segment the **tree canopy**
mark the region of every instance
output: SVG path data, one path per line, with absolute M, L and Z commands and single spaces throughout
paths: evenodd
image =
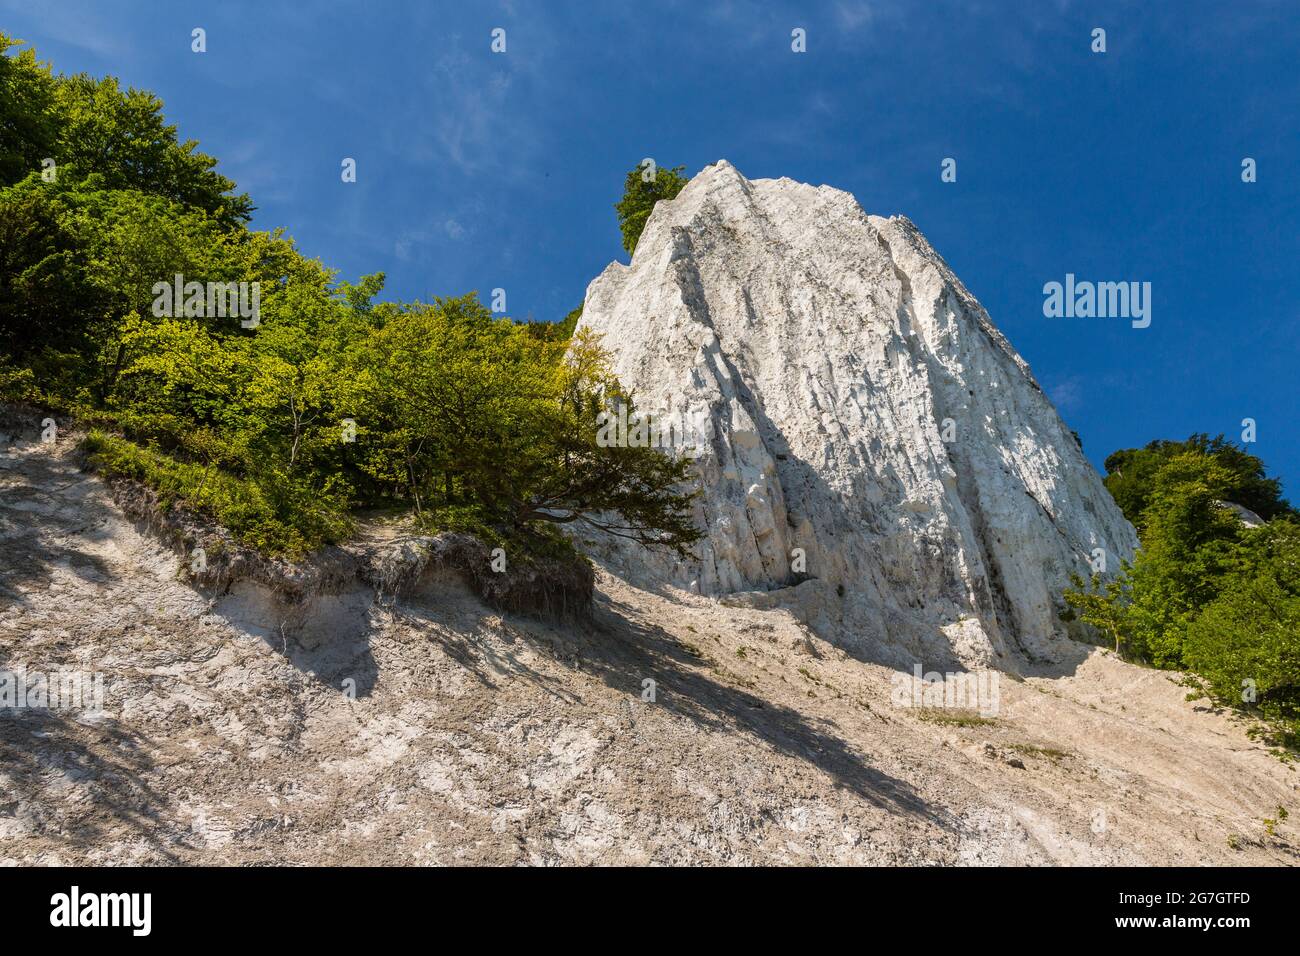
M 1126 658 L 1185 672 L 1198 693 L 1264 718 L 1278 741 L 1294 747 L 1300 735 L 1300 523 L 1281 495 L 1281 482 L 1267 476 L 1263 461 L 1221 438 L 1194 435 L 1185 442 L 1158 441 L 1143 449 L 1119 451 L 1107 458 L 1107 484 L 1139 531 L 1141 546 L 1133 561 L 1110 581 L 1076 579 L 1063 596 L 1078 617 L 1095 628 Z M 1248 528 L 1225 502 L 1239 503 L 1271 519 L 1261 527 Z
M 649 448 L 601 447 L 595 417 L 614 402 L 628 402 L 596 337 L 574 330 L 580 308 L 564 323 L 518 323 L 493 316 L 472 293 L 420 302 L 381 301 L 382 272 L 345 282 L 318 260 L 305 258 L 284 233 L 250 230 L 251 201 L 215 170 L 216 162 L 166 122 L 157 96 L 120 86 L 116 79 L 57 75 L 28 48 L 0 60 L 0 393 L 96 422 L 87 450 L 102 469 L 150 483 L 170 501 L 185 501 L 267 552 L 298 554 L 348 534 L 358 508 L 409 508 L 428 530 L 453 526 L 540 550 L 564 546 L 556 528 L 581 523 L 684 554 L 699 535 L 688 519 L 690 497 L 686 462 Z M 253 286 L 258 290 L 255 321 L 203 306 Z M 195 300 L 158 309 L 158 284 L 169 291 L 176 276 L 198 288 Z M 0 33 L 0 52 L 18 43 Z
M 1191 454 L 1210 458 L 1228 472 L 1229 479 L 1221 489 L 1225 499 L 1246 507 L 1266 520 L 1293 511 L 1281 495 L 1281 483 L 1276 479 L 1267 477 L 1263 462 L 1220 434 L 1214 439 L 1205 434 L 1195 434 L 1185 441 L 1153 441 L 1143 448 L 1118 450 L 1106 458 L 1104 465 L 1106 471 L 1105 484 L 1131 523 L 1140 528 L 1155 476 L 1169 460 L 1183 454 Z
M 649 169 L 639 166 L 627 173 L 623 196 L 615 206 L 619 221 L 623 247 L 629 255 L 633 254 L 638 241 L 657 202 L 675 198 L 690 180 L 683 176 L 684 166 L 668 168 L 655 167 L 652 176 Z

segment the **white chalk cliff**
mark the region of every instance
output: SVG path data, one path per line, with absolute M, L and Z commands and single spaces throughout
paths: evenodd
M 695 517 L 708 536 L 697 546 L 698 561 L 683 562 L 610 541 L 608 555 L 637 583 L 672 582 L 733 603 L 789 607 L 821 635 L 885 658 L 976 666 L 1059 660 L 1068 645 L 1059 596 L 1072 570 L 1087 575 L 1095 549 L 1103 549 L 1110 572 L 1137 547 L 1136 536 L 1024 362 L 910 220 L 867 215 L 848 192 L 783 180 L 748 180 L 724 160 L 701 171 L 675 200 L 657 204 L 629 266 L 613 262 L 588 288 L 581 323 L 603 334 L 620 378 L 636 395 L 639 408 L 696 416 L 704 428 L 697 462 L 702 488 Z

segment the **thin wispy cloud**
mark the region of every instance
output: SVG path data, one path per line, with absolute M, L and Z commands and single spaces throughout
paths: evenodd
M 841 29 L 853 32 L 868 26 L 876 16 L 877 4 L 863 0 L 845 0 L 835 5 L 835 19 L 837 24 Z
M 4 11 L 11 24 L 17 23 L 20 28 L 23 21 L 30 19 L 39 26 L 40 38 L 47 41 L 52 40 L 86 51 L 104 60 L 121 60 L 132 56 L 136 53 L 130 32 L 122 27 L 123 19 L 101 4 L 83 2 L 45 3 L 34 4 L 25 0 L 0 0 L 0 10 Z M 36 38 L 23 36 L 23 30 L 17 29 L 17 35 L 21 38 L 31 40 Z
M 1086 395 L 1086 383 L 1081 377 L 1073 376 L 1056 383 L 1049 387 L 1048 394 L 1056 408 L 1061 412 L 1075 411 L 1081 408 L 1084 403 Z

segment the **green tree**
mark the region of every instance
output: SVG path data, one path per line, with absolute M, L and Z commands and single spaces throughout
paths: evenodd
M 1185 441 L 1157 440 L 1140 449 L 1126 449 L 1114 452 L 1105 461 L 1105 484 L 1127 518 L 1141 533 L 1143 517 L 1156 473 L 1172 458 L 1189 453 L 1212 458 L 1233 476 L 1222 491 L 1226 499 L 1252 510 L 1266 520 L 1282 514 L 1295 513 L 1281 495 L 1281 484 L 1277 479 L 1268 477 L 1262 461 L 1226 439 L 1222 434 L 1212 439 L 1205 434 L 1195 434 Z
M 1117 495 L 1140 530 L 1141 547 L 1131 564 L 1126 563 L 1117 577 L 1105 582 L 1096 577 L 1086 584 L 1076 576 L 1063 596 L 1076 615 L 1106 636 L 1125 657 L 1188 672 L 1187 681 L 1222 704 L 1244 709 L 1262 719 L 1278 740 L 1293 747 L 1300 739 L 1300 526 L 1281 497 L 1278 481 L 1267 478 L 1262 461 L 1219 439 L 1196 435 L 1187 442 L 1155 442 L 1143 449 L 1116 453 L 1107 462 Z M 1247 528 L 1223 502 L 1231 500 L 1273 516 L 1263 527 Z
M 39 351 L 75 349 L 81 344 L 91 319 L 104 313 L 106 295 L 91 277 L 86 252 L 62 205 L 42 192 L 10 196 L 0 189 L 0 351 L 20 360 Z
M 95 421 L 86 450 L 103 471 L 147 482 L 166 503 L 183 502 L 229 528 L 248 544 L 278 553 L 299 554 L 349 533 L 352 507 L 410 503 L 428 528 L 459 527 L 514 539 L 542 552 L 573 551 L 555 528 L 579 522 L 684 554 L 698 534 L 691 524 L 687 464 L 652 448 L 606 448 L 596 441 L 596 418 L 612 402 L 632 403 L 609 373 L 608 358 L 588 332 L 573 334 L 580 308 L 561 325 L 496 319 L 471 295 L 412 304 L 381 302 L 382 273 L 342 282 L 322 262 L 302 256 L 282 231 L 254 232 L 245 224 L 252 207 L 189 141 L 180 143 L 157 98 L 109 79 L 56 76 L 29 51 L 0 59 L 0 133 L 0 351 L 0 386 L 7 396 L 57 405 Z M 255 283 L 260 293 L 256 327 L 241 325 L 242 316 L 192 312 L 163 295 L 179 273 L 185 283 Z M 55 178 L 41 177 L 37 161 L 49 155 L 59 164 Z M 348 418 L 356 422 L 355 442 L 343 425 Z
M 1217 596 L 1222 574 L 1243 528 L 1233 513 L 1219 504 L 1235 476 L 1210 456 L 1187 451 L 1168 459 L 1150 480 L 1142 522 L 1141 547 L 1133 562 L 1125 565 L 1119 580 L 1102 587 L 1095 579 L 1091 590 L 1084 590 L 1079 582 L 1064 595 L 1067 603 L 1081 611 L 1083 619 L 1108 634 L 1127 655 L 1164 667 L 1180 667 L 1186 628 L 1200 610 Z
M 0 32 L 0 185 L 12 184 L 39 170 L 44 159 L 55 158 L 60 119 L 55 100 L 55 81 L 48 64 L 40 62 L 32 49 L 24 49 L 11 56 L 7 52 L 23 42 Z
M 131 189 L 153 194 L 209 214 L 226 228 L 238 228 L 248 221 L 254 208 L 247 194 L 234 194 L 235 184 L 215 171 L 216 159 L 198 151 L 196 140 L 179 141 L 176 126 L 165 123 L 161 101 L 151 93 L 134 89 L 123 90 L 114 77 L 96 79 L 85 74 L 57 75 L 28 48 L 8 56 L 8 51 L 23 43 L 0 31 L 0 185 L 11 185 L 41 171 L 43 160 L 53 159 L 59 182 L 97 174 L 104 189 Z
M 204 212 L 153 194 L 130 189 L 106 189 L 99 174 L 81 179 L 62 177 L 48 184 L 34 174 L 0 192 L 0 258 L 7 265 L 0 280 L 0 339 L 7 339 L 15 353 L 44 348 L 57 350 L 76 340 L 85 343 L 77 379 L 103 400 L 128 357 L 123 349 L 119 330 L 128 315 L 150 316 L 155 283 L 170 283 L 178 272 L 189 280 L 226 282 L 243 278 L 252 265 L 243 247 L 256 244 L 255 234 L 227 230 Z
M 689 461 L 648 446 L 601 445 L 597 440 L 602 412 L 608 414 L 624 403 L 635 413 L 634 397 L 624 391 L 612 373 L 610 358 L 597 335 L 584 327 L 576 333 L 556 374 L 558 392 L 548 405 L 549 426 L 543 430 L 544 440 L 518 474 L 521 492 L 513 497 L 517 520 L 567 524 L 576 523 L 686 557 L 701 536 L 689 513 L 696 492 L 686 489 L 692 482 Z
M 178 141 L 176 126 L 165 123 L 161 100 L 149 92 L 132 89 L 122 90 L 115 77 L 97 79 L 84 74 L 58 78 L 55 90 L 60 132 L 56 156 L 62 178 L 66 164 L 76 176 L 98 174 L 108 189 L 133 189 L 153 194 L 204 211 L 227 228 L 237 228 L 249 220 L 254 209 L 247 194 L 234 194 L 235 183 L 215 171 L 216 159 L 198 151 L 196 140 Z
M 1113 643 L 1116 654 L 1129 651 L 1127 643 L 1128 628 L 1125 614 L 1130 601 L 1131 584 L 1127 575 L 1121 575 L 1106 581 L 1095 573 L 1087 583 L 1077 574 L 1070 574 L 1072 587 L 1065 591 L 1064 598 L 1076 618 L 1091 626 Z
M 674 199 L 688 183 L 689 179 L 681 175 L 685 166 L 671 168 L 656 167 L 654 176 L 647 179 L 643 170 L 639 166 L 627 173 L 623 196 L 615 206 L 621 231 L 623 247 L 631 256 L 657 201 Z
M 584 306 L 580 304 L 577 308 L 569 312 L 561 322 L 561 336 L 566 339 L 572 338 L 576 331 L 577 325 L 582 316 Z
M 540 343 L 508 319 L 496 319 L 473 295 L 403 308 L 388 318 L 355 353 L 348 377 L 357 414 L 367 455 L 365 466 L 375 479 L 392 484 L 395 492 L 413 501 L 422 514 L 430 499 L 450 504 L 475 503 L 492 512 L 496 503 L 488 499 L 484 477 L 498 467 L 505 468 L 512 448 L 528 441 L 529 405 L 543 396 L 549 361 L 543 354 L 561 347 Z
M 360 442 L 367 472 L 437 523 L 439 510 L 469 508 L 483 524 L 517 534 L 552 525 L 583 523 L 654 546 L 685 550 L 698 536 L 688 518 L 690 494 L 677 489 L 689 477 L 686 463 L 649 448 L 600 447 L 596 441 L 598 413 L 620 391 L 608 369 L 608 356 L 584 330 L 572 344 L 536 339 L 526 326 L 495 318 L 471 295 L 408 308 L 391 316 L 355 354 L 355 366 L 346 377 L 366 428 Z
M 1186 665 L 1199 676 L 1202 688 L 1218 701 L 1256 712 L 1282 732 L 1283 741 L 1295 745 L 1300 737 L 1300 525 L 1290 519 L 1278 519 L 1259 529 L 1250 532 L 1216 598 L 1189 624 L 1185 648 Z

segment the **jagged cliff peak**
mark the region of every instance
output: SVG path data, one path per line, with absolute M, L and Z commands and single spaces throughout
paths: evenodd
M 736 603 L 786 604 L 817 630 L 883 657 L 976 665 L 1058 659 L 1067 645 L 1059 595 L 1072 571 L 1086 575 L 1100 553 L 1111 571 L 1136 548 L 1137 538 L 1023 360 L 910 220 L 868 215 L 848 192 L 781 179 L 749 180 L 724 159 L 702 170 L 675 199 L 657 204 L 629 266 L 613 262 L 588 288 L 581 323 L 603 334 L 621 380 L 637 394 L 640 408 L 691 428 L 702 491 L 695 518 L 707 533 L 694 562 L 682 562 L 610 542 L 606 553 L 641 583 L 668 581 Z

